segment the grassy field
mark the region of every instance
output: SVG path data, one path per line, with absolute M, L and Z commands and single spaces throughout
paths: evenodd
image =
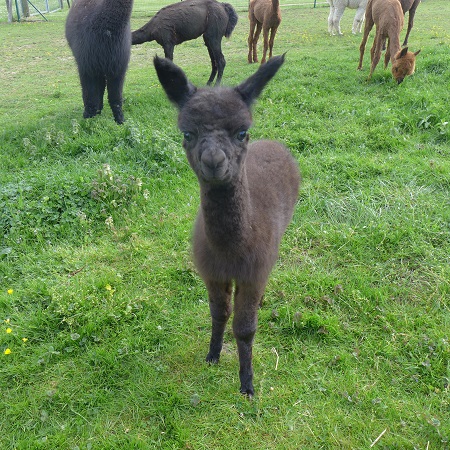
M 65 11 L 49 15 L 49 22 L 0 23 L 0 387 L 0 449 L 304 449 L 449 449 L 450 299 L 450 5 L 448 0 L 424 0 L 418 9 L 410 40 L 410 50 L 420 50 L 415 74 L 397 86 L 380 62 L 371 81 L 367 82 L 371 42 L 369 38 L 364 70 L 357 72 L 360 37 L 350 34 L 354 11 L 346 10 L 341 25 L 344 37 L 330 37 L 327 32 L 328 8 L 284 8 L 274 53 L 287 52 L 286 63 L 255 104 L 251 139 L 270 138 L 285 142 L 299 162 L 304 179 L 294 218 L 283 240 L 280 256 L 267 288 L 254 346 L 255 397 L 251 402 L 239 394 L 238 361 L 232 332 L 228 330 L 219 366 L 205 364 L 211 324 L 205 288 L 191 261 L 190 232 L 199 202 L 197 182 L 186 161 L 176 125 L 176 112 L 160 88 L 151 60 L 161 49 L 155 42 L 133 48 L 124 91 L 125 125 L 116 126 L 108 106 L 97 119 L 84 120 L 76 67 L 64 37 Z M 227 62 L 223 84 L 235 85 L 257 70 L 247 62 L 246 38 L 248 18 L 239 11 L 239 24 L 223 48 Z M 201 39 L 175 48 L 175 60 L 195 84 L 204 85 L 209 75 L 209 59 Z M 149 20 L 144 1 L 137 1 L 132 23 L 133 30 Z

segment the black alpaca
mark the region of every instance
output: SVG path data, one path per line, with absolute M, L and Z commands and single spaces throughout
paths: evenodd
M 252 359 L 252 346 L 257 324 L 257 314 L 270 272 L 277 259 L 280 241 L 291 219 L 297 199 L 300 179 L 297 163 L 285 147 L 276 141 L 257 141 L 250 144 L 247 131 L 251 125 L 251 105 L 282 64 L 285 57 L 272 57 L 252 76 L 235 88 L 208 88 L 198 89 L 190 83 L 183 72 L 169 60 L 155 57 L 154 63 L 159 79 L 169 98 L 179 109 L 178 125 L 184 136 L 183 146 L 190 164 L 197 176 L 200 187 L 201 205 L 196 221 L 193 238 L 194 259 L 198 270 L 207 287 L 212 321 L 212 331 L 207 362 L 218 363 L 222 347 L 225 327 L 232 312 L 233 281 L 234 283 L 234 308 L 233 329 L 239 352 L 241 392 L 251 397 L 254 393 Z
M 220 3 L 215 0 L 187 0 L 169 5 L 163 8 L 145 25 L 132 33 L 132 45 L 149 42 L 154 40 L 163 47 L 166 58 L 173 60 L 174 46 L 186 41 L 198 38 L 202 35 L 211 60 L 212 71 L 207 84 L 211 84 L 217 74 L 216 84 L 220 84 L 226 63 L 221 48 L 222 36 L 229 38 L 237 23 L 238 17 L 233 7 L 227 3 Z
M 100 113 L 103 107 L 103 98 L 106 87 L 108 94 L 108 100 L 116 122 L 120 124 L 124 121 L 122 109 L 122 94 L 125 76 L 131 52 L 131 33 L 130 22 L 133 0 L 77 0 L 73 4 L 67 17 L 66 26 L 66 37 L 77 64 L 82 90 L 82 94 L 84 105 L 84 118 L 90 118 Z

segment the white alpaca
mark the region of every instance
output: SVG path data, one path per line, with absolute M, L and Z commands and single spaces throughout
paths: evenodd
M 353 23 L 352 30 L 352 34 L 360 33 L 362 28 L 366 6 L 368 0 L 327 0 L 330 5 L 330 13 L 328 19 L 328 30 L 331 35 L 336 35 L 334 34 L 342 35 L 340 27 L 340 21 L 344 13 L 346 7 L 357 10 L 355 16 Z

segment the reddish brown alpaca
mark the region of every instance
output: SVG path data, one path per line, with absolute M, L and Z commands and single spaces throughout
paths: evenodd
M 387 39 L 388 43 L 385 55 L 384 67 L 386 68 L 390 59 L 392 64 L 392 74 L 397 83 L 401 83 L 406 76 L 414 73 L 415 65 L 415 57 L 421 50 L 414 53 L 408 51 L 408 48 L 401 49 L 399 36 L 403 26 L 403 12 L 399 0 L 369 0 L 366 10 L 365 17 L 365 25 L 363 38 L 360 47 L 360 57 L 358 70 L 362 70 L 362 65 L 365 47 L 368 36 L 375 23 L 376 27 L 376 33 L 371 51 L 371 67 L 368 79 L 370 79 L 380 59 L 383 45 Z
M 272 57 L 273 44 L 277 30 L 281 22 L 281 12 L 279 4 L 279 0 L 250 0 L 249 5 L 249 9 L 250 31 L 248 39 L 248 44 L 249 48 L 248 59 L 248 63 L 258 62 L 257 53 L 257 44 L 261 30 L 263 30 L 264 48 L 261 64 L 265 63 L 267 51 L 269 48 L 269 54 L 268 58 Z M 270 40 L 269 37 L 269 29 L 270 31 Z

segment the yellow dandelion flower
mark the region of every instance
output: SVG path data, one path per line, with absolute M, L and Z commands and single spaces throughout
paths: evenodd
M 13 295 L 14 290 L 13 289 L 9 289 L 8 288 L 7 293 L 11 295 L 12 293 Z
M 7 328 L 6 331 L 6 333 L 10 334 L 12 331 L 12 329 L 11 328 Z
M 25 344 L 28 340 L 28 338 L 24 337 L 23 339 L 22 337 L 22 340 Z
M 4 354 L 7 355 L 11 354 L 11 349 L 8 348 L 4 350 Z
M 109 284 L 108 283 L 105 287 L 106 290 L 111 291 L 112 289 L 111 285 Z

